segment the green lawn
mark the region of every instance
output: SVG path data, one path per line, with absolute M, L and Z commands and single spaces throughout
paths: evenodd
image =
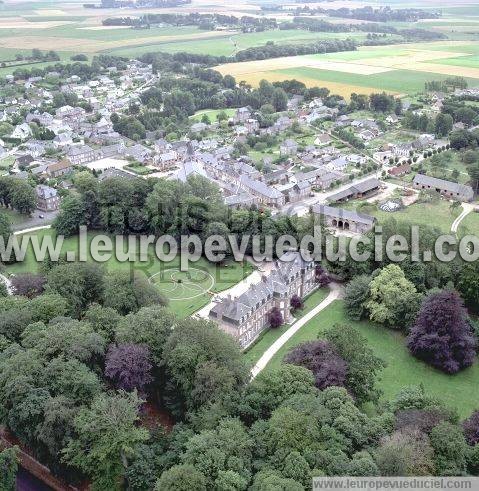
M 471 180 L 467 170 L 467 167 L 462 160 L 459 152 L 450 150 L 433 156 L 421 161 L 420 165 L 427 175 L 448 180 L 457 181 L 462 184 L 467 184 Z M 413 180 L 415 173 L 411 173 L 403 177 L 403 180 Z M 453 174 L 454 170 L 458 172 L 457 178 Z M 417 168 L 415 165 L 413 168 Z
M 228 117 L 234 116 L 236 109 L 232 108 L 226 108 L 224 109 L 209 109 L 198 111 L 193 115 L 189 119 L 196 121 L 201 121 L 201 119 L 204 115 L 208 116 L 211 122 L 215 122 L 217 119 L 217 115 L 222 112 L 225 112 Z
M 450 232 L 451 226 L 456 217 L 460 214 L 461 209 L 451 209 L 449 201 L 441 199 L 433 203 L 419 203 L 413 204 L 397 212 L 386 212 L 381 210 L 374 204 L 368 205 L 357 210 L 363 213 L 375 216 L 380 224 L 389 219 L 393 218 L 399 221 L 406 222 L 411 225 L 417 225 L 421 226 L 426 225 L 436 227 L 445 233 Z M 336 206 L 348 209 L 357 209 L 358 202 L 352 201 L 348 203 L 341 203 Z
M 459 227 L 458 234 L 459 236 L 472 235 L 479 237 L 479 213 L 472 212 L 464 218 Z
M 257 341 L 257 342 L 244 352 L 244 357 L 246 361 L 252 365 L 254 365 L 268 348 L 291 326 L 289 325 L 284 325 L 276 329 L 267 329 L 264 333 Z M 314 292 L 305 299 L 303 309 L 295 314 L 296 320 L 304 316 L 320 303 L 328 295 L 329 291 L 328 289 L 319 289 Z
M 379 385 L 383 392 L 383 400 L 393 398 L 403 386 L 423 384 L 427 392 L 435 396 L 452 408 L 457 408 L 460 417 L 465 418 L 474 410 L 479 408 L 479 392 L 477 388 L 479 381 L 479 363 L 451 377 L 436 370 L 411 356 L 406 348 L 404 336 L 399 333 L 368 322 L 355 322 L 348 319 L 345 315 L 342 301 L 336 301 L 327 308 L 321 312 L 290 339 L 271 361 L 266 369 L 271 370 L 278 369 L 286 353 L 293 347 L 303 342 L 316 339 L 322 331 L 335 324 L 347 323 L 356 326 L 366 338 L 377 356 L 386 361 L 387 366 L 381 373 Z
M 200 292 L 193 298 L 180 298 L 170 301 L 169 308 L 181 317 L 187 317 L 211 301 L 212 294 L 230 288 L 252 272 L 252 266 L 248 263 L 228 262 L 222 265 L 212 264 L 202 258 L 198 262 L 190 263 L 191 267 L 207 272 L 212 279 L 211 293 L 205 292 Z M 177 269 L 179 265 L 179 257 L 167 263 L 161 262 L 155 255 L 153 245 L 148 249 L 148 261 L 141 262 L 138 254 L 133 262 L 121 262 L 113 257 L 104 264 L 108 270 L 117 270 L 137 272 L 148 278 L 165 270 Z M 40 264 L 36 260 L 33 253 L 33 249 L 30 243 L 23 261 L 7 266 L 6 272 L 15 274 L 38 271 Z M 65 238 L 61 248 L 62 256 L 68 251 L 72 251 L 78 254 L 79 247 L 78 242 L 78 236 Z M 172 286 L 169 275 L 166 280 L 155 282 L 159 290 L 167 296 Z M 56 236 L 53 230 L 48 229 L 39 231 L 34 234 L 24 234 L 29 236 L 36 235 L 41 242 L 41 239 Z M 88 244 L 90 244 L 96 233 L 90 232 L 88 236 Z M 89 254 L 89 260 L 94 261 Z
M 12 166 L 15 160 L 15 157 L 13 156 L 8 156 L 1 159 L 0 160 L 0 170 L 9 170 Z

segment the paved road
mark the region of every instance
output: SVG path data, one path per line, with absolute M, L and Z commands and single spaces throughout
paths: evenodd
M 47 225 L 51 225 L 58 213 L 58 211 L 48 212 L 44 212 L 36 210 L 31 217 L 30 216 L 27 220 L 17 224 L 12 225 L 12 230 L 16 232 L 17 231 L 22 231 L 25 229 L 30 229 L 36 227 L 41 227 Z M 40 218 L 40 215 L 44 217 L 45 218 Z
M 342 290 L 340 286 L 336 283 L 330 283 L 330 294 L 319 304 L 308 313 L 297 321 L 270 346 L 261 357 L 252 369 L 251 374 L 252 380 L 262 371 L 277 352 L 285 345 L 288 340 L 300 330 L 303 326 L 320 312 L 340 297 Z
M 40 230 L 49 229 L 53 226 L 50 224 L 42 224 L 44 225 L 33 226 L 28 228 L 24 228 L 14 231 L 13 235 L 20 235 L 38 231 Z
M 475 206 L 469 203 L 462 203 L 463 210 L 460 215 L 456 218 L 451 227 L 451 232 L 456 233 L 457 233 L 458 228 L 463 219 L 470 213 L 473 211 L 474 207 Z

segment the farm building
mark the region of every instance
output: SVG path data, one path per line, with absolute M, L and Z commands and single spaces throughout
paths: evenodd
M 416 189 L 425 190 L 433 190 L 444 196 L 461 201 L 472 201 L 474 194 L 472 187 L 432 177 L 422 174 L 417 174 L 414 179 L 413 185 Z
M 411 172 L 411 165 L 407 164 L 401 164 L 403 165 L 396 166 L 389 169 L 388 172 L 390 175 L 395 177 L 402 176 Z
M 335 194 L 330 196 L 327 200 L 331 203 L 344 201 L 348 201 L 350 199 L 361 198 L 365 198 L 373 195 L 379 191 L 381 184 L 379 180 L 375 178 L 372 178 L 357 184 L 353 185 L 346 189 Z
M 313 208 L 313 213 L 320 216 L 320 218 L 327 227 L 348 231 L 362 233 L 366 233 L 374 226 L 376 219 L 371 216 L 340 208 L 333 207 L 325 205 L 315 205 Z

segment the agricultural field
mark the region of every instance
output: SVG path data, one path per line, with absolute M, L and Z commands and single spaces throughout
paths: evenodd
M 441 42 L 408 44 L 386 47 L 360 47 L 357 51 L 287 57 L 222 65 L 216 68 L 223 73 L 228 73 L 255 86 L 263 79 L 277 81 L 295 78 L 302 81 L 309 86 L 319 85 L 328 87 L 333 92 L 348 97 L 352 92 L 369 93 L 380 90 L 399 95 L 409 95 L 422 91 L 426 82 L 432 80 L 442 80 L 458 74 L 458 66 L 461 66 L 460 74 L 466 78 L 470 86 L 479 86 L 479 66 L 475 66 L 478 58 L 478 46 L 468 41 Z
M 275 370 L 280 366 L 285 355 L 292 348 L 303 342 L 317 339 L 326 328 L 335 324 L 348 324 L 353 325 L 361 332 L 376 355 L 387 363 L 386 367 L 380 374 L 378 385 L 382 391 L 382 400 L 391 400 L 403 387 L 413 385 L 423 385 L 428 393 L 436 397 L 452 408 L 457 408 L 460 417 L 466 417 L 479 406 L 479 393 L 475 389 L 479 381 L 479 366 L 477 362 L 471 367 L 455 375 L 451 376 L 434 369 L 411 356 L 405 345 L 405 336 L 399 332 L 379 326 L 367 321 L 359 322 L 351 321 L 345 314 L 342 301 L 335 301 L 305 325 L 283 346 L 266 367 L 266 370 Z
M 169 301 L 169 308 L 182 318 L 192 314 L 211 301 L 212 295 L 231 287 L 247 276 L 252 272 L 252 266 L 248 263 L 227 262 L 221 265 L 215 265 L 208 262 L 203 258 L 191 265 L 190 272 L 183 272 L 179 270 L 179 257 L 168 263 L 160 261 L 151 246 L 148 252 L 148 261 L 140 261 L 139 257 L 133 262 L 122 262 L 113 257 L 104 264 L 107 270 L 114 270 L 128 271 L 142 275 L 149 279 Z M 41 265 L 35 259 L 32 246 L 30 242 L 23 261 L 6 266 L 6 272 L 10 274 L 18 274 L 32 272 L 38 272 Z M 78 255 L 79 247 L 77 235 L 64 240 L 61 250 L 62 257 L 70 251 Z M 40 241 L 44 238 L 54 237 L 54 231 L 47 229 L 39 231 L 34 234 Z M 88 245 L 97 234 L 92 232 L 88 236 Z M 12 216 L 12 222 L 16 217 Z

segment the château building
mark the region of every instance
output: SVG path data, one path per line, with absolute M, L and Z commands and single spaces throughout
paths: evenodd
M 316 287 L 314 261 L 303 258 L 306 254 L 295 251 L 291 251 L 284 254 L 280 259 L 275 262 L 274 267 L 269 275 L 263 276 L 260 282 L 251 286 L 246 292 L 236 298 L 229 296 L 213 307 L 209 314 L 210 319 L 216 321 L 221 329 L 233 336 L 239 343 L 242 348 L 249 346 L 269 325 L 269 315 L 274 306 L 280 310 L 285 322 L 291 320 L 290 307 L 291 298 L 296 294 L 302 299 Z

